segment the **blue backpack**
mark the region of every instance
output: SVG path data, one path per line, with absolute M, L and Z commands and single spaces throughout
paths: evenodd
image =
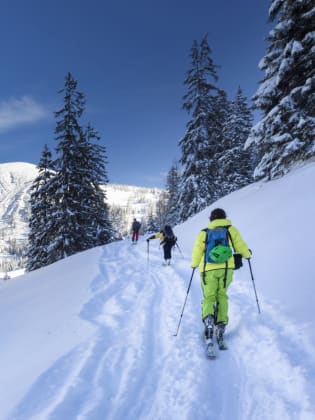
M 205 263 L 215 263 L 215 264 L 227 262 L 232 255 L 232 250 L 229 244 L 229 239 L 228 226 L 226 227 L 218 227 L 211 229 L 205 229 L 206 233 L 205 248 Z

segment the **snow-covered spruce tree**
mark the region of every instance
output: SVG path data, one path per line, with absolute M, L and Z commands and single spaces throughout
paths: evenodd
M 57 154 L 56 165 L 57 172 L 49 186 L 49 195 L 54 198 L 54 204 L 50 216 L 54 222 L 50 237 L 49 259 L 51 263 L 78 252 L 109 241 L 112 235 L 108 218 L 108 210 L 104 200 L 105 196 L 99 185 L 100 181 L 107 182 L 107 177 L 105 169 L 105 150 L 90 141 L 97 138 L 97 135 L 90 126 L 84 131 L 80 124 L 80 119 L 83 113 L 85 102 L 83 94 L 77 91 L 77 83 L 69 72 L 65 80 L 65 87 L 60 92 L 64 94 L 64 107 L 55 113 L 57 121 L 55 132 L 58 143 L 56 150 Z
M 52 204 L 47 190 L 49 183 L 55 174 L 52 158 L 52 155 L 47 146 L 45 144 L 38 167 L 39 174 L 34 181 L 31 188 L 30 206 L 31 212 L 29 224 L 29 231 L 27 257 L 26 271 L 31 271 L 41 267 L 46 266 L 49 262 L 49 235 L 50 229 L 49 210 Z
M 83 94 L 77 91 L 77 83 L 69 72 L 66 77 L 64 89 L 60 91 L 64 96 L 64 104 L 63 108 L 55 113 L 57 121 L 55 132 L 58 143 L 56 148 L 57 156 L 56 163 L 57 173 L 53 183 L 50 186 L 49 192 L 55 201 L 55 205 L 50 216 L 54 219 L 54 228 L 52 233 L 50 251 L 50 263 L 54 262 L 88 248 L 90 244 L 89 239 L 91 238 L 86 238 L 86 227 L 82 217 L 86 210 L 81 207 L 81 202 L 84 200 L 85 184 L 82 190 L 82 178 L 84 167 L 80 160 L 81 156 L 79 149 L 80 144 L 83 134 L 79 121 L 84 109 L 85 102 Z
M 86 224 L 86 235 L 91 247 L 105 244 L 113 241 L 116 235 L 110 220 L 105 187 L 108 182 L 108 179 L 106 167 L 107 159 L 105 147 L 93 142 L 100 139 L 98 133 L 88 124 L 84 134 L 80 139 L 79 148 L 79 152 L 84 169 L 84 177 L 82 176 L 82 184 L 85 186 L 86 192 L 81 206 L 83 210 L 81 216 L 83 216 Z
M 215 96 L 212 97 L 210 102 L 211 104 L 210 111 L 208 115 L 208 131 L 209 135 L 208 142 L 207 163 L 208 167 L 206 180 L 208 184 L 208 205 L 225 195 L 224 183 L 225 181 L 225 171 L 221 164 L 220 159 L 228 150 L 231 144 L 225 144 L 224 139 L 224 127 L 228 117 L 229 107 L 229 102 L 227 98 L 226 92 L 220 89 Z
M 315 5 L 314 0 L 272 0 L 269 12 L 271 22 L 277 21 L 275 27 L 269 34 L 268 38 L 269 44 L 266 56 L 260 61 L 260 68 L 266 73 L 254 98 L 255 107 L 261 109 L 264 117 L 253 127 L 247 145 L 253 142 L 258 143 L 259 153 L 262 157 L 254 172 L 255 179 L 269 179 L 283 175 L 296 165 L 307 160 L 314 159 L 315 153 L 315 29 Z
M 205 35 L 199 46 L 198 41 L 194 41 L 191 51 L 191 68 L 188 72 L 184 83 L 187 87 L 187 93 L 183 96 L 184 102 L 182 108 L 188 112 L 191 116 L 190 121 L 186 124 L 187 130 L 184 136 L 179 143 L 181 150 L 182 179 L 180 197 L 180 219 L 184 221 L 189 217 L 206 207 L 209 202 L 209 181 L 208 177 L 209 169 L 209 134 L 208 130 L 209 120 L 209 115 L 211 104 L 211 94 L 218 90 L 213 83 L 217 81 L 217 75 L 216 68 L 211 57 L 211 51 Z
M 227 194 L 251 183 L 253 179 L 253 164 L 252 147 L 246 150 L 244 148 L 245 143 L 248 138 L 252 125 L 252 113 L 245 97 L 239 86 L 235 99 L 229 104 L 227 116 L 223 129 L 223 150 L 221 154 L 218 158 L 218 167 L 222 188 L 222 196 Z
M 117 233 L 116 235 L 119 240 L 129 235 L 128 234 L 130 229 L 127 228 L 127 222 L 126 209 L 118 205 L 113 204 L 109 206 L 109 211 L 110 219 L 114 229 Z
M 153 213 L 153 208 L 144 222 L 142 227 L 145 234 L 155 233 L 159 231 L 162 227 L 158 224 L 156 217 Z
M 180 182 L 181 182 L 180 177 L 178 165 L 177 163 L 173 163 L 167 175 L 166 184 L 167 197 L 166 212 L 166 224 L 174 226 L 180 222 L 179 211 L 179 204 Z
M 164 227 L 167 223 L 167 192 L 163 191 L 160 195 L 158 201 L 156 202 L 155 209 L 155 216 L 156 224 L 161 228 L 159 229 L 164 228 Z

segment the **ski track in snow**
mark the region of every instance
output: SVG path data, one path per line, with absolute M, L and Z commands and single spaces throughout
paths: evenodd
M 283 316 L 276 306 L 263 302 L 262 314 L 255 313 L 255 298 L 249 286 L 236 275 L 234 279 L 234 292 L 230 295 L 231 305 L 230 315 L 231 319 L 231 332 L 226 337 L 233 336 L 233 348 L 238 349 L 235 355 L 235 359 L 241 372 L 242 404 L 240 410 L 243 419 L 297 419 L 310 420 L 315 418 L 314 408 L 310 405 L 315 395 L 315 389 L 312 379 L 315 373 L 314 358 L 314 348 L 305 341 L 303 334 L 298 329 L 302 328 Z M 306 363 L 303 365 L 308 367 L 307 372 L 297 364 L 302 354 Z
M 82 307 L 81 318 L 95 326 L 94 339 L 79 346 L 60 359 L 38 378 L 8 420 L 58 420 L 62 419 L 115 420 L 151 420 L 264 419 L 268 420 L 289 419 L 310 420 L 315 418 L 311 402 L 315 395 L 311 379 L 315 372 L 313 361 L 314 348 L 304 341 L 298 327 L 283 317 L 274 305 L 261 302 L 262 314 L 258 315 L 245 268 L 236 273 L 230 291 L 230 323 L 225 337 L 230 350 L 217 352 L 218 358 L 213 361 L 205 357 L 200 316 L 200 306 L 199 275 L 195 274 L 178 335 L 174 336 L 186 294 L 191 273 L 188 260 L 177 256 L 173 267 L 161 267 L 161 252 L 152 245 L 148 262 L 145 242 L 132 246 L 129 241 L 105 247 L 99 262 L 99 274 L 92 283 L 93 298 Z M 297 363 L 296 353 L 303 354 L 309 369 L 306 373 Z M 277 368 L 281 367 L 281 375 L 272 369 L 273 362 Z M 303 399 L 297 399 L 296 395 L 304 395 Z

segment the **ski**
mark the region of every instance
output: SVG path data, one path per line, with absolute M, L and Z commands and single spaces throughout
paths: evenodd
M 206 339 L 206 356 L 211 359 L 215 359 L 216 357 L 216 355 L 214 345 L 213 339 Z
M 221 338 L 217 337 L 217 342 L 219 350 L 227 350 L 228 348 L 222 337 Z
M 206 346 L 205 353 L 206 353 L 206 357 L 210 359 L 216 359 L 217 357 L 216 351 L 215 348 L 215 340 L 220 351 L 227 350 L 228 348 L 225 342 L 223 337 L 221 337 L 218 335 L 216 335 L 212 338 L 207 338 L 204 333 L 203 335 Z
M 227 350 L 228 348 L 224 340 L 223 334 L 224 330 L 223 328 L 220 333 L 220 328 L 216 328 L 216 329 L 215 333 L 218 346 L 219 350 Z

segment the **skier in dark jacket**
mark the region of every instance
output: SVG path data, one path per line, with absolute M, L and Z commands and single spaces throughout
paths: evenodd
M 132 225 L 132 242 L 135 243 L 138 241 L 140 228 L 141 228 L 141 223 L 134 218 Z
M 161 243 L 159 244 L 163 246 L 164 256 L 164 265 L 170 265 L 171 259 L 171 251 L 173 246 L 175 246 L 177 239 L 172 230 L 171 226 L 167 225 L 166 225 L 163 230 L 153 235 L 147 239 L 147 243 L 148 242 L 152 239 L 160 239 Z

